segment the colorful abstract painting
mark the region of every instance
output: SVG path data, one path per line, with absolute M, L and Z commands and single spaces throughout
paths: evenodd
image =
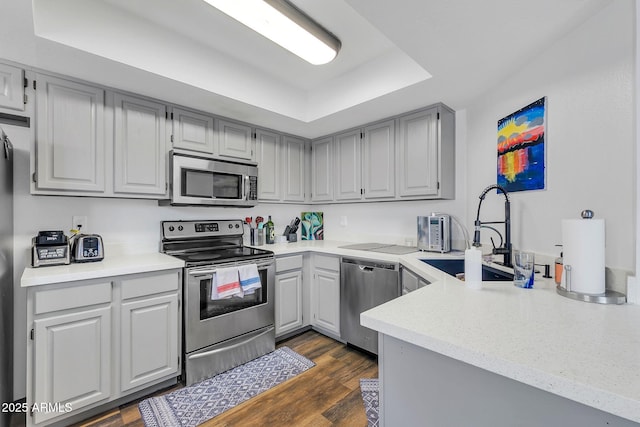
M 323 240 L 323 212 L 301 212 L 301 240 Z
M 545 189 L 545 106 L 546 96 L 498 121 L 497 156 L 497 184 L 503 186 L 508 192 Z

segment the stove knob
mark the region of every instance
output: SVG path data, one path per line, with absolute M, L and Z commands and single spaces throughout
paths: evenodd
M 238 229 L 239 228 L 239 224 L 235 224 L 235 228 Z
M 233 228 L 233 224 L 229 224 L 228 226 L 231 230 Z
M 181 224 L 179 227 L 178 225 L 178 230 L 181 231 L 183 231 L 184 228 Z
M 169 226 L 169 231 L 172 232 L 175 230 L 174 226 Z

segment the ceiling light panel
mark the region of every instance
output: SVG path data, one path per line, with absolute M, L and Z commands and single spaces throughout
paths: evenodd
M 292 5 L 284 0 L 204 0 L 209 4 L 279 45 L 312 64 L 317 65 L 326 64 L 335 58 L 340 48 L 340 41 L 314 21 Z

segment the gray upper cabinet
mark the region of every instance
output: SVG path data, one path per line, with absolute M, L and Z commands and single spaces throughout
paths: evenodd
M 259 172 L 258 186 L 259 190 L 259 200 L 268 202 L 272 201 L 298 203 L 305 201 L 305 158 L 306 142 L 301 139 L 264 130 L 256 129 L 255 133 L 256 145 L 256 161 L 258 162 Z
M 381 123 L 368 126 L 364 129 L 363 154 L 363 175 L 364 199 L 380 199 L 393 198 L 395 195 L 395 179 L 396 175 L 395 160 L 395 120 L 391 120 Z
M 285 135 L 283 137 L 284 159 L 284 168 L 283 201 L 290 202 L 305 202 L 306 195 L 305 162 L 306 142 L 301 139 Z
M 399 121 L 399 162 L 398 169 L 400 173 L 400 185 L 399 196 L 436 196 L 438 191 L 438 155 L 437 108 L 427 110 L 401 117 Z
M 361 181 L 361 130 L 355 130 L 334 136 L 335 176 L 335 200 L 360 200 L 362 197 L 363 189 Z
M 4 64 L 0 64 L 0 107 L 15 110 L 24 111 L 24 73 L 22 69 Z
M 218 122 L 218 131 L 219 155 L 222 156 L 251 160 L 253 159 L 252 138 L 252 129 L 250 126 L 221 119 Z
M 105 189 L 105 176 L 104 89 L 42 74 L 36 74 L 36 156 L 34 181 L 36 190 L 54 190 L 102 193 Z
M 312 201 L 333 201 L 333 138 L 330 137 L 312 142 Z
M 360 128 L 313 141 L 312 161 L 313 203 L 335 202 L 335 203 L 398 200 L 441 199 L 454 198 L 455 180 L 455 155 L 454 151 L 455 113 L 443 104 L 437 105 Z
M 256 141 L 256 159 L 259 168 L 258 191 L 259 200 L 270 201 L 280 201 L 282 198 L 281 183 L 282 159 L 282 154 L 280 135 L 266 130 L 256 129 L 255 133 Z
M 115 139 L 114 150 L 114 193 L 120 193 L 163 196 L 167 191 L 166 184 L 166 106 L 162 104 L 146 99 L 115 93 L 113 98 L 114 106 L 114 135 Z
M 452 198 L 454 193 L 454 112 L 441 105 L 399 117 L 399 131 L 397 168 L 399 180 L 399 197 L 404 198 Z
M 173 147 L 201 152 L 214 155 L 215 149 L 214 117 L 192 111 L 174 107 L 172 110 L 172 118 L 173 130 L 172 135 Z

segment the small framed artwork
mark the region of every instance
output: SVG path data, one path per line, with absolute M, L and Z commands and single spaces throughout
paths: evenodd
M 323 212 L 301 212 L 301 240 L 323 240 Z
M 546 139 L 546 96 L 532 103 L 503 118 L 498 121 L 497 144 L 497 183 L 510 192 L 545 189 L 546 181 L 545 147 Z

